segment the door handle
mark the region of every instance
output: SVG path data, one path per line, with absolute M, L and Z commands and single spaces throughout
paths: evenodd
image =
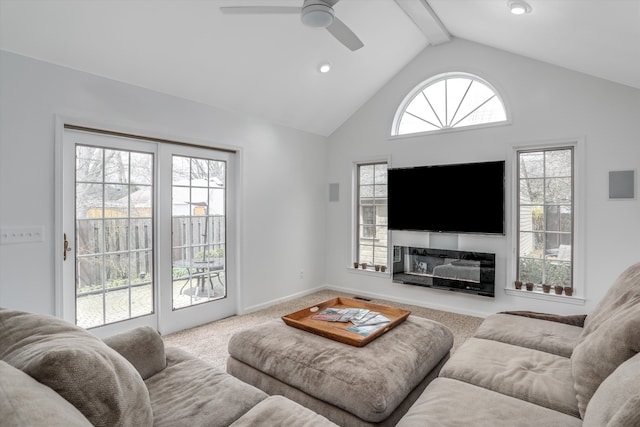
M 66 233 L 64 233 L 64 241 L 63 256 L 63 260 L 66 261 L 67 259 L 67 252 L 71 250 L 71 248 L 67 239 Z

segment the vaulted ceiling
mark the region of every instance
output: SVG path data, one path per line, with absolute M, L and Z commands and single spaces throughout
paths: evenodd
M 364 42 L 364 47 L 352 52 L 323 29 L 305 27 L 297 15 L 230 15 L 221 13 L 221 6 L 258 5 L 301 6 L 303 0 L 0 0 L 0 49 L 12 52 L 240 113 L 259 117 L 290 127 L 322 135 L 330 135 L 393 76 L 424 49 L 454 37 L 462 38 L 640 89 L 640 0 L 527 0 L 532 9 L 529 14 L 514 16 L 508 11 L 507 0 L 341 0 L 334 6 L 335 14 Z M 322 75 L 318 69 L 325 60 L 331 64 L 331 72 Z

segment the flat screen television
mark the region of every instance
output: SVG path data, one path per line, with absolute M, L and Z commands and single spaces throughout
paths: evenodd
M 505 161 L 488 162 L 426 166 L 407 168 L 392 168 L 388 170 L 388 215 L 389 229 L 455 233 L 497 234 L 505 235 Z

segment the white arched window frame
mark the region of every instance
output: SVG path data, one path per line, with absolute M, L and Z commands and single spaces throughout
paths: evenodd
M 485 80 L 473 74 L 461 72 L 448 72 L 430 78 L 416 86 L 405 98 L 400 105 L 394 118 L 391 135 L 398 136 L 500 125 L 509 124 L 509 116 L 504 101 L 496 89 Z

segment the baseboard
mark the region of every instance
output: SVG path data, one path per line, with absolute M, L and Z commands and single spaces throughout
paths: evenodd
M 410 299 L 398 298 L 391 295 L 374 293 L 343 287 L 332 286 L 330 285 L 326 285 L 321 288 L 323 290 L 330 290 L 347 293 L 363 297 L 373 298 L 422 307 L 437 310 L 475 317 L 485 318 L 492 313 L 488 313 L 477 311 L 460 309 L 456 307 L 444 306 L 436 304 L 419 304 L 416 300 Z
M 289 301 L 297 298 L 306 296 L 320 291 L 330 289 L 325 286 L 320 286 L 303 291 L 290 295 L 283 297 L 275 299 L 259 304 L 247 307 L 241 310 L 240 314 L 246 314 L 267 308 L 277 304 Z
M 289 301 L 297 298 L 306 296 L 324 290 L 330 290 L 349 294 L 356 296 L 379 299 L 405 304 L 464 315 L 485 318 L 492 313 L 488 313 L 471 310 L 461 310 L 460 308 L 440 305 L 436 304 L 421 304 L 412 299 L 398 298 L 391 295 L 368 292 L 362 292 L 362 290 L 355 289 L 330 285 L 323 285 L 317 287 L 305 290 L 294 294 L 279 298 L 255 305 L 244 308 L 239 314 L 246 314 L 267 308 L 277 304 Z

